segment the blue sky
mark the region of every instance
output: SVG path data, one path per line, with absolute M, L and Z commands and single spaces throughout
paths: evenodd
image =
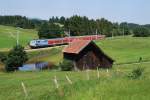
M 49 18 L 49 17 L 54 16 L 63 16 L 68 17 L 76 14 L 79 15 L 83 16 L 87 16 L 90 18 L 94 18 L 94 19 L 103 17 L 113 22 L 124 22 L 124 21 L 136 23 L 141 24 L 150 24 L 150 0 L 0 0 L 0 15 L 23 15 L 32 18 L 50 19 Z

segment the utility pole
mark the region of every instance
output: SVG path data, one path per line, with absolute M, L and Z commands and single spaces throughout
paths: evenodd
M 69 34 L 68 32 L 69 38 L 69 45 L 70 43 L 70 28 L 69 30 Z
M 71 42 L 70 39 L 71 41 L 70 36 L 70 30 L 69 28 L 68 36 L 67 40 L 68 38 L 68 45 L 69 47 Z
M 16 35 L 17 39 L 16 37 L 17 42 L 16 40 L 18 46 L 19 44 L 19 27 L 17 27 L 17 37 Z
M 96 30 L 96 41 L 98 37 L 97 34 L 97 28 Z

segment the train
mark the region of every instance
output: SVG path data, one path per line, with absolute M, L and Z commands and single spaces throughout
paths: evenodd
M 67 44 L 73 42 L 71 41 L 80 40 L 100 40 L 105 38 L 105 35 L 87 35 L 85 36 L 74 36 L 61 38 L 47 39 L 42 39 L 32 40 L 29 42 L 29 46 L 32 48 L 38 48 L 47 47 L 61 45 Z

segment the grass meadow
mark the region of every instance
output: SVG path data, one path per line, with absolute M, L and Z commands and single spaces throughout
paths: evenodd
M 123 65 L 115 66 L 111 69 L 107 70 L 101 69 L 99 71 L 100 76 L 98 80 L 97 73 L 97 71 L 89 71 L 89 80 L 87 80 L 87 71 L 73 72 L 51 71 L 45 70 L 46 71 L 25 72 L 21 72 L 7 73 L 1 72 L 0 75 L 0 96 L 1 100 L 54 100 L 149 100 L 150 98 L 150 94 L 149 96 L 150 90 L 150 70 L 149 63 L 140 63 L 142 64 L 137 64 Z M 131 71 L 139 66 L 143 67 L 145 71 L 144 72 L 143 76 L 139 79 L 133 80 L 128 78 L 127 76 Z M 21 82 L 23 82 L 26 88 L 27 94 L 27 98 L 25 95 L 23 91 L 23 89 L 21 85 Z M 54 83 L 54 76 L 57 76 L 57 80 L 59 85 L 59 88 L 57 89 Z M 65 75 L 69 75 L 68 76 L 72 82 L 70 85 L 65 77 Z
M 0 25 L 0 49 L 3 50 L 8 50 L 6 49 L 11 48 L 15 45 L 16 45 L 16 43 L 17 29 L 15 27 L 7 26 Z M 30 29 L 19 29 L 19 43 L 24 46 L 27 46 L 30 40 L 38 38 L 37 33 L 37 31 Z
M 122 37 L 108 38 L 102 40 L 98 40 L 94 42 L 108 55 L 112 57 L 115 61 L 113 68 L 108 70 L 102 69 L 99 70 L 100 77 L 98 79 L 96 70 L 89 70 L 89 80 L 87 80 L 87 72 L 85 71 L 81 71 L 77 72 L 71 71 L 66 72 L 55 70 L 34 71 L 24 72 L 16 71 L 18 72 L 8 73 L 1 71 L 0 74 L 0 100 L 150 100 L 150 59 L 150 38 L 137 38 L 129 36 Z M 62 52 L 63 47 L 59 47 L 57 48 L 53 48 L 48 50 L 44 50 L 32 51 L 28 52 L 29 59 L 28 63 L 32 62 L 41 61 L 48 61 L 57 64 L 62 61 L 63 57 Z M 14 30 L 14 34 L 16 32 L 15 28 L 7 26 L 0 26 L 0 41 L 1 43 L 0 48 L 4 49 L 5 48 L 9 48 L 16 43 L 15 41 L 6 29 Z M 20 37 L 21 43 L 25 46 L 30 39 L 36 38 L 36 31 L 32 30 L 25 30 L 21 29 L 21 34 L 24 35 Z M 131 71 L 138 67 L 144 68 L 144 72 L 140 79 L 129 79 L 127 76 Z M 54 76 L 57 76 L 57 80 L 60 88 L 57 89 L 54 83 Z M 23 82 L 27 91 L 27 95 L 26 97 L 21 84 Z M 66 78 L 66 74 L 72 82 L 72 84 L 69 84 Z M 142 62 L 137 64 L 134 62 L 138 62 L 140 57 L 142 57 Z M 124 64 L 126 63 L 133 63 L 131 64 Z
M 99 47 L 103 49 L 104 52 L 113 58 L 116 62 L 117 63 L 124 63 L 137 62 L 141 56 L 142 58 L 142 60 L 145 61 L 150 60 L 150 52 L 149 54 L 150 48 L 150 38 L 148 37 L 135 37 L 128 36 L 124 37 L 118 37 L 111 39 L 112 38 L 108 38 L 104 40 L 100 41 L 96 41 L 97 45 L 99 45 Z

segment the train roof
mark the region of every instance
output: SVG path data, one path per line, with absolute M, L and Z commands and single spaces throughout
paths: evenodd
M 57 39 L 58 40 L 64 38 L 70 38 L 79 37 L 92 36 L 98 36 L 96 35 L 86 35 L 82 36 L 74 36 L 66 37 L 58 38 L 46 39 L 33 39 L 36 40 L 56 40 Z M 104 35 L 99 35 L 102 36 Z

